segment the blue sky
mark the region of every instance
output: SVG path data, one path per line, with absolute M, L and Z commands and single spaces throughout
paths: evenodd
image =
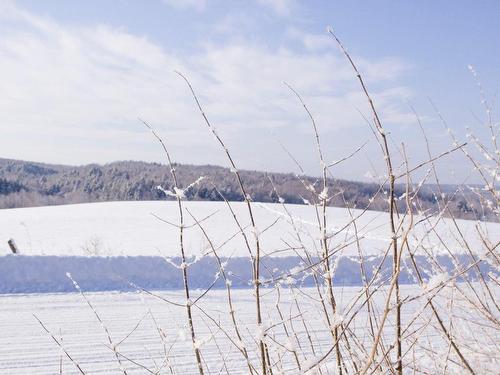
M 458 137 L 465 140 L 466 125 L 480 138 L 488 137 L 487 129 L 474 118 L 485 118 L 478 87 L 467 66 L 474 65 L 488 97 L 493 97 L 500 84 L 500 54 L 498 24 L 500 1 L 376 1 L 323 1 L 255 0 L 249 1 L 185 0 L 16 1 L 0 0 L 0 109 L 4 120 L 0 125 L 0 156 L 66 164 L 102 163 L 123 159 L 163 161 L 161 151 L 138 121 L 137 116 L 146 119 L 163 135 L 177 162 L 226 165 L 224 158 L 206 129 L 183 82 L 173 72 L 177 68 L 191 79 L 211 120 L 227 142 L 241 168 L 290 172 L 297 171 L 293 163 L 278 144 L 283 142 L 310 174 L 317 174 L 318 168 L 311 129 L 303 110 L 281 81 L 287 81 L 302 94 L 318 122 L 327 159 L 333 161 L 341 158 L 369 139 L 368 145 L 348 162 L 335 168 L 332 174 L 344 178 L 366 180 L 383 173 L 383 160 L 361 113 L 370 115 L 350 67 L 326 32 L 326 27 L 331 25 L 344 42 L 362 70 L 395 147 L 405 142 L 413 165 L 426 159 L 425 147 L 409 103 L 416 108 L 428 133 L 435 155 L 450 148 L 453 144 L 429 103 L 428 97 L 435 102 Z M 456 155 L 442 164 L 443 179 L 450 182 L 461 181 L 469 177 L 470 167 Z

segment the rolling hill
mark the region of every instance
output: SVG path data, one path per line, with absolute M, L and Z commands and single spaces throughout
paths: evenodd
M 101 165 L 68 166 L 47 164 L 7 159 L 0 159 L 0 208 L 9 208 L 109 201 L 132 201 L 169 199 L 156 187 L 160 185 L 166 189 L 172 189 L 172 181 L 169 169 L 166 165 L 134 161 L 122 161 Z M 268 173 L 257 171 L 241 171 L 241 175 L 248 192 L 254 201 L 270 203 L 279 201 L 278 195 L 288 203 L 303 204 L 307 201 L 314 202 L 314 195 L 305 188 L 304 183 L 313 185 L 319 193 L 318 178 L 308 176 L 297 176 L 290 173 Z M 242 201 L 242 196 L 233 173 L 227 168 L 209 165 L 185 165 L 175 164 L 181 186 L 187 186 L 203 175 L 204 180 L 186 192 L 186 199 L 191 200 L 218 201 L 223 200 L 222 195 L 229 201 Z M 419 191 L 419 211 L 437 212 L 439 204 L 448 206 L 447 216 L 451 212 L 457 218 L 498 221 L 498 217 L 490 210 L 482 208 L 478 197 L 466 186 L 444 185 L 440 188 L 445 194 L 444 198 L 435 185 L 425 185 Z M 387 200 L 384 194 L 384 189 L 379 193 L 379 185 L 338 179 L 328 179 L 330 204 L 337 207 L 366 208 L 381 211 L 387 210 Z M 396 185 L 396 196 L 402 196 L 405 191 L 404 185 Z M 403 201 L 398 208 L 401 212 L 406 209 Z M 274 192 L 271 179 L 276 189 Z

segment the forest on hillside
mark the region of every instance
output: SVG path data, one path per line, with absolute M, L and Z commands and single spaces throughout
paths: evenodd
M 93 164 L 81 166 L 64 166 L 6 159 L 0 159 L 0 208 L 9 208 L 109 201 L 150 200 L 174 199 L 164 193 L 174 188 L 169 167 L 163 164 L 132 161 L 122 161 L 101 165 Z M 309 176 L 301 176 L 290 173 L 269 173 L 258 171 L 239 171 L 253 201 L 262 202 L 278 202 L 281 197 L 286 203 L 299 204 L 313 203 L 321 190 L 318 178 Z M 174 164 L 181 187 L 192 186 L 184 192 L 187 200 L 230 201 L 243 201 L 242 196 L 233 172 L 228 168 L 210 165 L 188 165 Z M 474 187 L 451 185 L 425 185 L 418 190 L 420 206 L 415 208 L 422 213 L 431 214 L 446 206 L 445 214 L 460 218 L 478 220 L 496 220 L 495 215 L 478 199 L 484 199 L 484 195 L 475 194 Z M 328 183 L 331 206 L 378 210 L 387 210 L 386 187 L 375 183 L 356 182 L 329 178 Z M 405 190 L 404 185 L 396 185 L 396 196 L 403 197 Z M 400 204 L 400 211 L 405 210 L 405 204 Z M 200 177 L 204 179 L 193 185 Z

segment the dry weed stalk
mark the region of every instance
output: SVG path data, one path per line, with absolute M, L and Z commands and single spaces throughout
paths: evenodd
M 250 220 L 255 241 L 255 253 L 249 248 L 252 260 L 253 268 L 253 281 L 255 294 L 257 325 L 262 329 L 262 314 L 260 290 L 261 282 L 260 278 L 261 254 L 261 249 L 258 229 L 256 225 L 254 214 L 252 209 L 251 198 L 244 186 L 243 180 L 227 147 L 208 119 L 190 82 L 181 72 L 176 73 L 186 82 L 206 125 L 217 141 L 229 161 L 231 169 L 235 175 L 242 195 L 247 207 Z M 268 372 L 268 366 L 267 359 L 268 355 L 265 342 L 265 333 L 264 336 L 259 338 L 259 344 L 262 370 L 262 374 L 266 375 Z
M 204 375 L 204 371 L 202 362 L 200 349 L 196 344 L 196 335 L 193 321 L 192 306 L 192 302 L 190 294 L 187 262 L 184 245 L 184 231 L 185 227 L 184 220 L 184 214 L 182 202 L 183 196 L 183 191 L 178 182 L 176 171 L 168 150 L 163 140 L 147 122 L 141 120 L 145 126 L 149 129 L 161 145 L 167 159 L 174 185 L 174 194 L 177 202 L 179 213 L 179 243 L 182 263 L 181 263 L 180 267 L 182 271 L 186 310 L 188 321 L 188 326 L 190 331 L 192 343 L 197 365 L 200 375 Z
M 239 213 L 212 181 L 213 188 L 227 208 L 237 230 L 218 245 L 205 224 L 213 215 L 200 218 L 182 203 L 183 194 L 169 153 L 163 141 L 148 124 L 144 122 L 163 147 L 173 180 L 172 196 L 176 199 L 179 213 L 179 224 L 161 218 L 166 224 L 178 227 L 185 303 L 136 287 L 143 292 L 166 303 L 174 309 L 185 309 L 198 373 L 228 373 L 240 369 L 250 374 L 274 375 L 292 373 L 329 375 L 327 374 L 481 373 L 481 364 L 498 346 L 496 340 L 500 335 L 500 310 L 496 296 L 500 263 L 499 244 L 486 225 L 478 221 L 475 227 L 482 249 L 475 248 L 450 207 L 453 197 L 466 195 L 460 186 L 452 193 L 446 191 L 438 175 L 437 162 L 453 153 L 463 154 L 476 170 L 485 185 L 483 190 L 474 190 L 481 205 L 477 212 L 492 212 L 499 215 L 496 185 L 500 154 L 496 141 L 497 127 L 492 118 L 492 105 L 486 101 L 486 125 L 492 139 L 491 146 L 472 133 L 468 142 L 459 142 L 452 132 L 452 148 L 436 155 L 432 154 L 427 135 L 416 112 L 412 107 L 427 147 L 426 161 L 410 166 L 405 144 L 390 146 L 391 139 L 384 128 L 373 100 L 358 68 L 338 37 L 328 30 L 355 73 L 373 118 L 369 125 L 382 152 L 386 173 L 366 207 L 349 206 L 344 192 L 332 193 L 335 181 L 331 168 L 347 162 L 365 146 L 366 142 L 353 152 L 333 163 L 326 164 L 319 130 L 313 115 L 296 89 L 285 83 L 304 109 L 311 124 L 321 173 L 317 182 L 312 184 L 302 177 L 304 170 L 292 153 L 282 146 L 301 172 L 296 177 L 308 192 L 304 198 L 314 216 L 314 222 L 305 223 L 283 199 L 272 178 L 268 177 L 278 205 L 261 207 L 279 216 L 269 227 L 261 231 L 257 226 L 257 206 L 253 203 L 242 177 L 230 152 L 208 118 L 190 81 L 182 73 L 177 73 L 186 83 L 204 122 L 222 150 L 235 177 L 243 199 L 245 219 Z M 246 313 L 238 311 L 238 302 L 232 282 L 238 277 L 229 270 L 230 257 L 223 255 L 222 248 L 241 234 L 241 238 L 251 260 L 251 279 L 255 308 L 250 314 L 257 324 L 248 324 L 242 320 Z M 216 273 L 210 285 L 201 291 L 191 292 L 184 236 L 186 229 L 198 228 L 207 244 L 206 255 L 212 256 L 216 264 Z M 83 297 L 105 329 L 109 343 L 121 368 L 122 360 L 153 374 L 161 374 L 163 369 L 172 374 L 178 373 L 172 352 L 177 341 L 166 336 L 161 323 L 150 313 L 161 344 L 163 358 L 151 368 L 119 352 L 97 311 L 82 292 Z M 373 200 L 386 195 L 388 235 L 382 238 L 381 253 L 372 259 L 365 243 L 370 225 L 378 225 L 376 217 L 369 214 Z M 343 288 L 334 281 L 344 258 L 358 263 L 360 285 L 343 297 Z M 267 249 L 262 234 L 279 220 L 287 221 L 291 238 L 283 239 L 284 249 Z M 293 269 L 276 272 L 265 261 L 281 251 L 290 251 L 300 261 Z M 347 219 L 337 228 L 327 214 L 333 196 L 342 198 L 346 206 Z M 432 180 L 435 184 L 436 211 L 430 213 L 420 198 L 425 184 Z M 207 298 L 221 282 L 227 311 L 206 307 Z M 212 344 L 210 355 L 216 357 L 219 363 L 207 363 L 201 352 L 201 346 Z M 480 162 L 466 147 L 473 145 L 486 159 Z M 417 285 L 405 292 L 403 273 Z M 413 175 L 424 167 L 430 168 L 418 182 Z M 457 254 L 447 236 L 459 244 L 464 254 Z M 200 340 L 196 333 L 204 329 L 209 332 L 208 339 Z M 404 192 L 399 197 L 396 189 L 399 179 Z M 68 353 L 64 352 L 82 374 L 81 368 Z M 495 363 L 484 365 L 485 372 L 495 368 Z M 350 258 L 343 256 L 347 249 L 355 250 Z M 450 266 L 440 260 L 441 253 L 449 259 Z M 495 271 L 488 274 L 482 269 L 486 265 Z M 238 360 L 232 359 L 230 350 L 235 350 Z M 312 288 L 302 287 L 308 279 Z M 399 152 L 402 160 L 400 164 L 395 161 Z M 52 336 L 57 345 L 62 347 L 61 341 Z M 443 116 L 439 113 L 442 123 L 448 128 Z M 194 222 L 190 225 L 186 223 L 185 216 Z M 480 85 L 482 99 L 486 97 Z M 129 334 L 119 344 L 128 340 Z

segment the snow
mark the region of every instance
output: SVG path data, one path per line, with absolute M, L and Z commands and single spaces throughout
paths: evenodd
M 178 209 L 176 201 L 135 201 L 131 202 L 111 202 L 0 210 L 0 254 L 10 254 L 7 240 L 14 238 L 22 255 L 107 256 L 133 256 L 144 255 L 179 256 L 179 231 L 177 227 L 160 220 L 152 214 L 173 224 L 178 223 Z M 259 233 L 264 255 L 273 252 L 273 256 L 285 256 L 296 255 L 291 250 L 274 252 L 288 247 L 284 244 L 298 244 L 290 219 L 281 204 L 253 204 L 257 228 L 251 228 L 245 202 L 231 202 L 233 209 L 250 239 L 254 238 L 252 232 Z M 243 240 L 225 202 L 211 202 L 185 201 L 184 205 L 202 225 L 216 246 L 224 244 L 218 251 L 220 256 L 249 256 Z M 352 216 L 358 217 L 357 226 L 364 255 L 377 255 L 383 253 L 390 241 L 388 214 L 382 212 L 351 210 Z M 312 247 L 320 237 L 314 206 L 298 205 L 286 205 L 306 245 Z M 329 207 L 327 211 L 328 219 L 328 234 L 332 235 L 331 246 L 353 242 L 354 232 L 349 211 L 344 208 Z M 448 248 L 459 253 L 464 252 L 464 246 L 457 237 L 451 220 L 433 217 L 429 222 L 424 220 L 418 224 L 414 236 L 409 239 L 411 243 L 418 244 L 433 225 L 438 221 L 435 229 L 444 240 Z M 491 243 L 500 241 L 500 224 L 457 220 L 459 228 L 467 239 L 472 250 L 481 254 L 483 246 L 475 228 L 476 224 L 489 233 Z M 209 250 L 207 241 L 189 214 L 185 212 L 185 250 L 188 255 L 200 256 Z M 424 245 L 437 253 L 444 253 L 444 247 L 431 232 Z M 342 250 L 343 255 L 358 254 L 353 243 Z M 413 222 L 420 222 L 420 217 L 416 216 Z
M 366 310 L 349 310 L 356 297 L 364 293 L 360 288 L 346 286 L 359 268 L 356 259 L 336 258 L 334 269 L 334 292 L 338 310 L 327 323 L 313 296 L 316 292 L 304 283 L 300 260 L 287 246 L 297 246 L 296 227 L 307 247 L 314 248 L 321 236 L 314 206 L 253 203 L 256 227 L 251 227 L 245 203 L 230 203 L 253 245 L 253 236 L 259 237 L 264 255 L 262 279 L 283 275 L 279 302 L 287 320 L 296 315 L 295 336 L 287 336 L 280 327 L 274 283 L 263 284 L 263 322 L 256 326 L 254 291 L 249 286 L 251 268 L 246 247 L 230 212 L 224 202 L 184 202 L 186 252 L 190 257 L 183 264 L 179 258 L 178 206 L 176 201 L 115 202 L 0 210 L 0 286 L 0 293 L 75 290 L 75 284 L 85 293 L 91 308 L 79 293 L 41 294 L 0 294 L 0 373 L 9 375 L 58 373 L 73 374 L 77 371 L 33 316 L 35 314 L 88 374 L 121 374 L 112 347 L 133 361 L 123 360 L 128 374 L 142 374 L 145 370 L 136 364 L 167 374 L 171 365 L 177 374 L 197 373 L 189 332 L 186 325 L 186 300 L 182 290 L 153 292 L 176 304 L 170 304 L 139 291 L 141 286 L 149 290 L 164 288 L 179 289 L 182 285 L 181 270 L 186 267 L 190 275 L 191 297 L 197 336 L 194 346 L 202 351 L 207 373 L 226 373 L 220 358 L 225 358 L 228 373 L 237 374 L 249 372 L 238 348 L 248 348 L 252 362 L 258 363 L 255 340 L 260 337 L 272 348 L 273 356 L 283 358 L 283 373 L 298 373 L 291 351 L 301 347 L 301 361 L 315 363 L 331 344 L 331 329 L 348 322 L 360 342 L 370 342 Z M 428 373 L 434 373 L 434 358 L 447 358 L 448 342 L 430 322 L 432 318 L 425 299 L 415 298 L 434 287 L 440 293 L 434 300 L 447 325 L 449 317 L 454 316 L 454 324 L 474 367 L 495 369 L 499 367 L 492 355 L 496 349 L 493 344 L 500 339 L 490 322 L 455 295 L 451 306 L 446 296 L 449 285 L 445 266 L 442 273 L 435 274 L 427 262 L 420 265 L 427 283 L 425 287 L 401 285 L 402 299 L 410 301 L 403 306 L 403 324 L 412 323 L 411 330 L 418 329 L 418 334 L 405 339 L 405 347 L 414 346 L 413 338 L 419 339 L 414 356 Z M 356 227 L 364 254 L 372 257 L 366 260 L 367 270 L 371 270 L 370 262 L 385 251 L 391 240 L 388 215 L 381 212 L 327 208 L 330 247 L 343 247 L 339 255 L 358 254 L 350 215 L 358 218 Z M 409 241 L 411 245 L 422 244 L 436 254 L 442 254 L 444 246 L 456 253 L 465 253 L 453 221 L 436 217 L 425 220 L 418 216 L 413 219 L 417 225 Z M 213 257 L 200 257 L 210 249 L 204 236 L 190 214 L 201 223 L 220 255 L 232 289 L 234 308 L 243 338 L 231 343 L 226 333 L 232 328 L 224 289 L 213 289 L 201 299 L 197 299 L 220 271 Z M 477 231 L 487 232 L 491 243 L 500 241 L 500 224 L 457 220 L 457 224 L 472 251 L 482 256 L 484 249 Z M 374 310 L 383 311 L 385 291 L 381 288 L 374 296 Z M 391 313 L 383 336 L 387 343 L 394 339 Z M 10 238 L 14 238 L 22 255 L 11 255 L 7 243 Z M 110 292 L 86 293 L 91 290 L 128 289 L 136 292 Z M 300 315 L 291 299 L 294 292 L 302 309 Z M 314 341 L 315 354 L 306 345 L 309 333 Z M 402 269 L 401 281 L 410 281 L 409 271 Z M 498 295 L 500 288 L 491 284 L 494 295 Z M 308 327 L 308 333 L 302 326 L 302 316 Z M 432 229 L 436 230 L 443 242 L 439 242 Z M 108 341 L 106 329 L 110 333 L 112 345 Z M 104 324 L 99 323 L 96 312 Z
M 445 272 L 442 273 L 433 275 L 429 280 L 429 281 L 425 286 L 426 290 L 431 290 L 441 285 L 446 283 L 450 278 L 449 274 Z
M 93 312 L 79 293 L 60 294 L 0 295 L 0 373 L 7 375 L 37 374 L 41 375 L 58 374 L 62 362 L 62 374 L 76 374 L 77 371 L 31 314 L 36 315 L 55 337 L 62 338 L 63 346 L 87 374 L 120 374 L 113 352 L 110 348 L 106 334 Z M 87 293 L 86 296 L 99 315 L 109 332 L 116 349 L 126 357 L 153 370 L 161 366 L 168 351 L 168 359 L 176 374 L 197 374 L 184 308 L 172 305 L 144 293 L 107 293 Z M 331 334 L 321 312 L 306 296 L 315 294 L 314 289 L 304 288 L 298 296 L 310 334 L 316 345 L 315 357 L 309 350 L 307 335 L 299 320 L 294 326 L 297 340 L 287 337 L 280 326 L 271 323 L 280 321 L 275 308 L 275 296 L 265 292 L 263 304 L 265 318 L 261 329 L 255 325 L 255 311 L 254 300 L 249 290 L 233 290 L 236 315 L 243 336 L 242 341 L 231 344 L 225 334 L 213 325 L 209 325 L 203 315 L 195 309 L 195 321 L 198 338 L 195 345 L 201 349 L 205 365 L 214 375 L 222 369 L 221 358 L 225 356 L 229 374 L 247 374 L 248 370 L 241 355 L 235 345 L 248 347 L 253 362 L 258 363 L 255 339 L 267 327 L 269 344 L 276 350 L 281 350 L 280 346 L 273 346 L 273 340 L 283 343 L 285 369 L 287 374 L 299 374 L 290 351 L 299 348 L 311 364 L 331 346 Z M 427 321 L 432 315 L 429 310 L 420 311 L 423 301 L 404 305 L 402 315 L 403 324 L 412 322 L 412 327 L 419 327 L 418 342 L 413 342 L 414 335 L 404 346 L 415 345 L 418 349 L 415 355 L 425 368 L 425 361 L 441 356 L 446 357 L 448 349 L 446 339 Z M 455 316 L 455 323 L 464 335 L 472 328 L 478 337 L 471 336 L 470 341 L 476 345 L 484 343 L 481 352 L 485 354 L 477 358 L 467 356 L 475 365 L 490 366 L 490 371 L 499 364 L 486 356 L 496 349 L 490 345 L 500 338 L 497 330 L 491 329 L 492 324 L 483 318 L 468 315 L 457 307 L 462 301 L 455 299 L 454 307 L 467 324 L 462 328 L 460 318 Z M 225 330 L 232 333 L 223 290 L 213 291 L 197 304 L 201 310 L 217 319 Z M 367 313 L 362 309 L 349 325 L 360 340 L 372 340 L 367 331 Z M 340 309 L 345 309 L 360 291 L 360 287 L 334 289 Z M 283 289 L 281 293 L 281 309 L 292 317 L 295 313 L 290 291 Z M 156 292 L 170 301 L 182 302 L 184 298 L 182 291 Z M 144 374 L 145 370 L 125 359 L 123 365 L 129 374 Z M 420 294 L 419 286 L 402 286 L 402 297 Z M 373 302 L 381 309 L 385 297 L 384 293 L 379 293 Z M 386 338 L 390 343 L 393 321 L 388 321 Z M 433 373 L 434 362 L 430 361 L 428 373 Z M 162 374 L 171 373 L 164 363 Z M 483 330 L 490 330 L 489 334 L 480 335 Z

